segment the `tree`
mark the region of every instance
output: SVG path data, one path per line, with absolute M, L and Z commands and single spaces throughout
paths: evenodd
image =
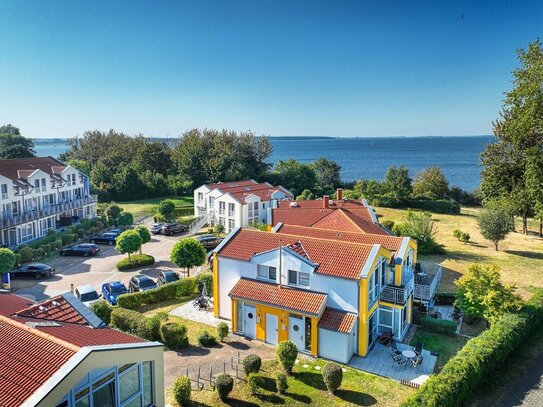
M 315 172 L 311 166 L 306 164 L 301 163 L 293 159 L 290 159 L 286 161 L 279 160 L 274 169 L 274 174 L 277 179 L 277 182 L 292 192 L 295 197 L 297 195 L 306 189 L 314 189 L 316 182 L 316 176 Z
M 114 202 L 113 202 L 105 209 L 105 214 L 111 221 L 115 221 L 119 216 L 123 210 L 121 207 Z
M 118 226 L 129 226 L 133 224 L 134 222 L 134 218 L 132 214 L 132 213 L 122 211 L 119 215 L 116 220 L 117 227 Z
M 518 311 L 523 303 L 520 296 L 515 293 L 515 287 L 505 285 L 501 283 L 499 269 L 497 266 L 489 264 L 472 264 L 469 268 L 466 274 L 461 277 L 456 283 L 458 287 L 456 305 L 469 316 L 476 317 L 481 317 L 492 323 L 505 313 Z
M 206 251 L 203 245 L 193 238 L 186 238 L 177 242 L 173 248 L 170 257 L 171 261 L 179 267 L 184 267 L 187 271 L 187 275 L 190 275 L 190 268 L 202 265 L 206 260 Z
M 20 134 L 20 129 L 10 124 L 8 124 L 0 127 L 0 159 L 26 158 L 31 157 L 35 157 L 36 153 L 34 149 L 34 144 L 32 140 L 24 137 Z
M 87 161 L 79 159 L 72 159 L 67 162 L 67 164 L 81 172 L 85 174 L 90 176 L 91 172 L 91 167 Z
M 126 230 L 119 235 L 116 240 L 116 250 L 123 254 L 128 253 L 128 259 L 130 262 L 130 255 L 140 249 L 142 244 L 142 240 L 139 234 L 136 230 Z
M 279 361 L 288 375 L 291 375 L 293 366 L 298 355 L 297 347 L 292 341 L 286 340 L 279 343 L 276 348 L 276 354 Z
M 436 242 L 437 230 L 431 214 L 427 212 L 415 211 L 409 210 L 402 220 L 400 224 L 394 226 L 394 231 L 399 235 L 411 237 L 417 241 L 418 245 L 419 254 L 436 254 L 443 253 L 443 247 Z
M 493 242 L 495 246 L 495 251 L 499 250 L 498 246 L 500 241 L 504 240 L 507 235 L 512 229 L 513 225 L 509 210 L 498 202 L 491 202 L 484 207 L 480 212 L 478 218 L 478 222 L 481 233 L 484 238 Z
M 307 189 L 304 189 L 301 194 L 296 197 L 296 200 L 311 200 L 315 199 L 315 197 L 311 190 Z
M 214 233 L 219 237 L 224 233 L 225 229 L 224 225 L 218 224 L 216 224 L 214 228 Z
M 341 185 L 341 178 L 340 176 L 341 166 L 334 161 L 322 157 L 310 163 L 310 166 L 314 171 L 316 178 L 315 188 L 318 194 L 321 195 L 332 194 L 336 188 Z
M 3 283 L 3 274 L 8 273 L 12 270 L 15 264 L 16 260 L 15 254 L 9 249 L 5 248 L 0 248 L 0 283 Z
M 533 209 L 535 218 L 539 220 L 539 236 L 543 237 L 543 151 L 539 149 L 532 149 L 527 160 L 527 166 L 525 175 L 526 185 L 526 191 L 534 205 Z
M 171 200 L 167 199 L 166 200 L 162 200 L 159 204 L 158 212 L 162 215 L 167 219 L 171 219 L 173 216 L 175 209 L 175 202 Z
M 142 254 L 142 245 L 146 243 L 151 241 L 151 235 L 148 228 L 145 226 L 138 226 L 135 230 L 137 231 L 141 239 L 142 243 L 140 246 L 140 254 Z
M 406 167 L 402 166 L 399 167 L 391 166 L 386 173 L 384 183 L 384 187 L 387 193 L 391 194 L 397 201 L 404 202 L 408 200 L 411 194 L 412 190 L 411 180 L 409 177 L 408 169 Z
M 446 198 L 449 190 L 449 184 L 441 169 L 436 166 L 431 166 L 419 172 L 415 175 L 413 186 L 413 196 L 422 196 L 434 199 L 442 199 Z

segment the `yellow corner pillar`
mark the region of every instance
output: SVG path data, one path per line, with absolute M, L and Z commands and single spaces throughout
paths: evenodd
M 318 355 L 318 318 L 311 318 L 311 352 L 312 356 L 317 357 Z
M 219 290 L 219 263 L 217 253 L 213 253 L 213 287 L 214 315 L 217 319 L 219 316 L 219 298 L 220 297 Z
M 238 301 L 233 299 L 231 300 L 232 308 L 231 312 L 232 318 L 231 317 L 232 326 L 232 332 L 236 332 L 237 330 L 237 313 Z

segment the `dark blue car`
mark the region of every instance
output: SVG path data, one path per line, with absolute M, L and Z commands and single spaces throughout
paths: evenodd
M 112 305 L 117 305 L 117 299 L 120 295 L 128 293 L 127 287 L 122 283 L 118 281 L 113 282 L 105 283 L 102 286 L 102 290 L 103 298 L 107 301 Z

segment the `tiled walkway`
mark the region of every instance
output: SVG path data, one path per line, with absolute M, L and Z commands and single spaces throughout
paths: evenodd
M 226 322 L 230 327 L 230 321 L 219 319 L 214 317 L 212 309 L 207 311 L 201 310 L 193 306 L 193 302 L 190 301 L 171 311 L 170 310 L 170 314 L 175 316 L 194 321 L 213 326 L 217 326 L 221 322 Z
M 391 348 L 377 343 L 365 358 L 355 356 L 350 361 L 349 365 L 355 368 L 368 372 L 393 379 L 399 381 L 403 380 L 419 384 L 424 383 L 433 372 L 436 363 L 437 357 L 431 355 L 429 351 L 423 350 L 422 354 L 423 358 L 423 363 L 414 369 L 409 360 L 404 366 L 396 365 L 391 356 Z M 404 344 L 398 343 L 398 348 L 400 351 L 413 348 Z

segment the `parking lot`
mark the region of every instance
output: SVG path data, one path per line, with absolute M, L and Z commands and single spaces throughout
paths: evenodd
M 185 237 L 187 235 L 171 236 L 153 235 L 151 241 L 143 245 L 143 252 L 153 256 L 157 262 L 152 266 L 132 271 L 116 271 L 116 264 L 127 256 L 118 253 L 113 247 L 102 245 L 100 253 L 92 257 L 59 257 L 45 262 L 49 265 L 55 267 L 56 271 L 55 275 L 49 278 L 40 280 L 28 279 L 12 279 L 12 292 L 38 301 L 70 291 L 72 283 L 75 288 L 84 284 L 91 284 L 100 293 L 102 282 L 121 281 L 126 285 L 132 276 L 142 273 L 156 280 L 159 270 L 172 269 L 180 272 L 185 271 L 178 268 L 169 261 L 170 253 L 176 241 Z M 192 271 L 190 275 L 201 270 L 197 269 Z

